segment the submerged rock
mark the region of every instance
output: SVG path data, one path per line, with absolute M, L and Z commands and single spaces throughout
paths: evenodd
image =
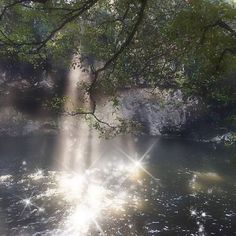
M 204 139 L 201 141 L 206 142 L 218 144 L 226 144 L 231 145 L 235 143 L 236 141 L 235 133 L 231 132 L 227 132 L 227 133 L 219 135 L 214 136 L 213 138 L 208 139 Z

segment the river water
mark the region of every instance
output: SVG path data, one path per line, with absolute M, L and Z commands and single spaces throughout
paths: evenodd
M 88 155 L 82 160 L 83 170 L 72 163 L 70 168 L 58 168 L 54 150 L 57 142 L 55 136 L 44 136 L 40 137 L 14 138 L 0 138 L 0 236 L 57 235 L 69 236 L 100 235 L 120 235 L 125 236 L 140 235 L 236 235 L 236 176 L 235 149 L 208 143 L 200 143 L 178 139 L 153 138 L 148 136 L 136 137 L 123 137 L 101 143 L 101 148 L 95 160 Z

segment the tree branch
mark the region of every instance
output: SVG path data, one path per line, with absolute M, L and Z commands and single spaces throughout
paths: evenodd
M 85 112 L 76 112 L 70 115 L 75 115 L 84 114 L 91 115 L 100 123 L 104 124 L 113 129 L 117 128 L 113 126 L 108 123 L 103 121 L 97 117 L 95 113 L 96 111 L 96 101 L 94 96 L 94 92 L 98 78 L 101 72 L 102 72 L 108 68 L 111 64 L 115 62 L 118 58 L 130 44 L 132 41 L 138 29 L 141 24 L 144 17 L 144 13 L 147 3 L 148 0 L 141 0 L 141 5 L 137 20 L 132 30 L 126 39 L 124 43 L 123 43 L 118 51 L 114 53 L 112 57 L 100 68 L 96 70 L 92 65 L 91 69 L 92 75 L 91 74 L 92 80 L 92 81 L 89 87 L 86 91 L 90 98 L 92 110 L 89 112 L 83 113 Z
M 7 10 L 15 6 L 16 5 L 23 3 L 30 2 L 30 1 L 32 2 L 39 3 L 43 3 L 43 4 L 47 2 L 49 0 L 17 0 L 5 6 L 2 11 L 0 15 L 0 20 L 2 19 Z
M 14 2 L 5 6 L 2 11 L 0 15 L 0 20 L 1 20 L 8 9 L 15 6 L 16 5 L 27 1 L 25 0 L 18 0 Z
M 121 46 L 119 50 L 115 53 L 113 55 L 101 68 L 97 69 L 96 73 L 98 74 L 105 70 L 113 63 L 114 63 L 127 47 L 129 46 L 133 39 L 140 25 L 141 24 L 144 17 L 144 13 L 147 3 L 148 0 L 142 0 L 141 2 L 141 6 L 140 10 L 138 14 L 138 18 L 131 32 L 128 36 L 124 43 Z
M 99 0 L 87 0 L 84 4 L 84 5 L 79 8 L 75 9 L 72 10 L 69 15 L 66 19 L 62 21 L 62 23 L 50 32 L 44 39 L 40 41 L 24 42 L 19 43 L 15 42 L 8 37 L 7 38 L 9 42 L 8 45 L 10 44 L 11 45 L 16 47 L 25 46 L 37 46 L 37 48 L 33 50 L 34 53 L 38 53 L 47 43 L 49 41 L 54 37 L 56 33 L 62 29 L 69 23 L 75 20 L 79 17 L 85 12 L 95 5 Z M 20 0 L 14 3 L 15 4 L 8 5 L 8 8 L 13 6 L 19 3 L 26 2 L 29 0 Z M 3 36 L 6 38 L 6 35 Z M 42 1 L 38 1 L 36 2 L 40 2 Z
M 88 0 L 81 8 L 77 9 L 74 11 L 72 11 L 77 13 L 73 15 L 66 19 L 56 28 L 42 41 L 39 44 L 41 45 L 37 48 L 37 52 L 38 51 L 45 46 L 48 41 L 59 31 L 63 28 L 69 23 L 73 21 L 83 14 L 84 12 L 88 10 L 98 2 L 100 0 Z
M 232 34 L 232 36 L 236 37 L 234 36 L 236 36 L 236 31 L 229 25 L 223 21 L 221 20 L 217 20 L 215 23 L 205 26 L 203 32 L 200 42 L 200 44 L 203 44 L 205 40 L 206 36 L 206 34 L 210 29 L 215 27 L 217 26 L 223 29 Z
M 91 66 L 91 72 L 92 81 L 89 87 L 86 91 L 90 98 L 91 106 L 91 111 L 85 111 L 65 112 L 61 114 L 73 116 L 79 115 L 92 115 L 95 119 L 97 121 L 102 124 L 106 125 L 113 129 L 117 128 L 100 119 L 96 114 L 96 106 L 97 106 L 94 92 L 99 75 L 118 59 L 121 54 L 128 48 L 134 38 L 137 31 L 143 20 L 145 10 L 148 0 L 140 0 L 141 4 L 139 12 L 137 14 L 137 19 L 131 31 L 128 35 L 126 39 L 119 48 L 107 62 L 100 68 L 96 70 Z M 1 33 L 4 37 L 9 43 L 9 44 L 17 47 L 26 45 L 31 46 L 36 46 L 36 49 L 32 50 L 37 54 L 55 35 L 58 32 L 62 29 L 69 23 L 75 20 L 79 17 L 85 12 L 95 5 L 99 0 L 87 0 L 80 8 L 71 10 L 65 16 L 66 18 L 41 41 L 23 42 L 18 43 L 14 41 L 3 32 Z M 25 0 L 20 0 L 8 5 L 7 5 L 2 13 L 2 17 L 7 9 L 21 3 L 28 2 Z M 48 0 L 36 0 L 33 2 L 44 3 Z M 128 12 L 129 8 L 124 13 L 123 20 Z
M 216 71 L 218 71 L 220 67 L 220 65 L 223 60 L 225 56 L 225 55 L 229 53 L 229 54 L 236 55 L 236 48 L 225 48 L 220 55 L 217 66 L 216 67 Z

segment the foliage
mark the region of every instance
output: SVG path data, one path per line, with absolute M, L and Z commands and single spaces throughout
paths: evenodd
M 136 86 L 153 87 L 179 87 L 188 94 L 200 96 L 211 105 L 232 107 L 236 102 L 236 84 L 235 80 L 236 62 L 236 36 L 235 27 L 236 9 L 230 4 L 222 0 L 169 0 L 165 1 L 159 0 L 80 0 L 76 1 L 60 0 L 31 1 L 21 0 L 3 0 L 0 4 L 0 57 L 16 57 L 20 60 L 26 60 L 37 65 L 46 60 L 69 65 L 73 54 L 81 54 L 81 60 L 77 63 L 81 65 L 89 64 L 94 75 L 94 83 L 87 87 L 87 92 L 99 91 L 110 96 L 114 96 L 117 90 Z M 113 101 L 117 104 L 117 99 Z
M 173 39 L 177 44 L 178 48 L 186 50 L 186 51 L 181 58 L 181 62 L 184 64 L 186 75 L 182 82 L 183 87 L 189 90 L 188 92 L 199 95 L 208 100 L 223 105 L 231 103 L 235 103 L 236 99 L 235 75 L 236 67 L 236 30 L 235 32 L 236 9 L 224 1 L 216 1 L 192 0 L 190 4 L 182 11 L 177 15 L 172 24 L 170 32 Z

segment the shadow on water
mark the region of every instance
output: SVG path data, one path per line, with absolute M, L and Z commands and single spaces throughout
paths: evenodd
M 53 164 L 53 157 L 52 159 L 54 149 L 56 145 L 56 140 L 54 136 L 38 136 L 36 137 L 26 137 L 22 138 L 18 137 L 10 138 L 0 138 L 0 166 L 1 174 L 6 173 L 13 172 L 13 173 L 18 171 L 23 162 L 27 162 L 28 168 L 31 170 L 35 168 L 41 168 L 43 169 L 52 168 Z

